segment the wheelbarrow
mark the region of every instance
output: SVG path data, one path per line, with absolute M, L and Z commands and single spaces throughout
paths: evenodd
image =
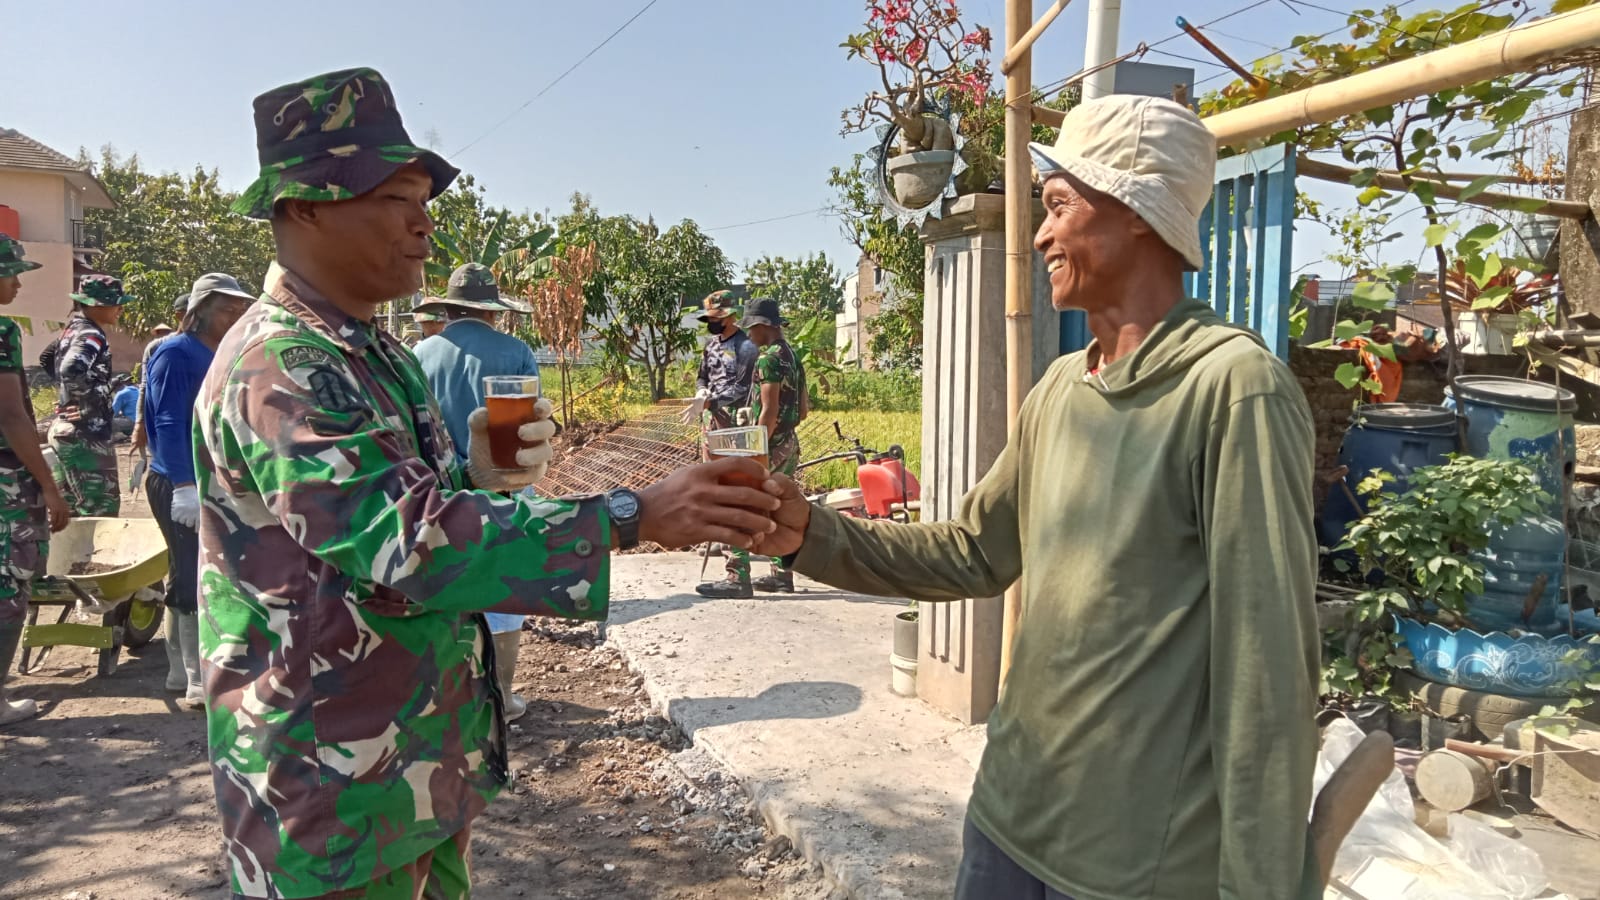
M 148 643 L 159 630 L 163 617 L 163 594 L 154 587 L 162 582 L 168 571 L 166 543 L 155 519 L 74 518 L 65 529 L 51 536 L 46 573 L 33 580 L 28 618 L 21 642 L 20 672 L 26 674 L 39 668 L 56 645 L 82 646 L 98 650 L 98 675 L 111 675 L 116 669 L 121 647 L 136 648 Z M 61 610 L 54 623 L 38 624 L 40 611 L 49 606 Z M 73 609 L 100 620 L 98 624 L 66 622 Z

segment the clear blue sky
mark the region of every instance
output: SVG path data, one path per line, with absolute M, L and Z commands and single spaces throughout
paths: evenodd
M 1 122 L 70 155 L 108 143 L 159 171 L 215 166 L 230 189 L 246 185 L 256 169 L 250 100 L 267 88 L 315 73 L 359 65 L 375 66 L 391 81 L 414 139 L 433 135 L 447 156 L 486 187 L 492 202 L 516 209 L 564 209 L 573 190 L 589 193 L 603 212 L 651 215 L 667 223 L 690 217 L 709 230 L 737 265 L 766 253 L 794 256 L 821 250 L 846 269 L 856 257 L 830 216 L 813 212 L 831 202 L 826 173 L 871 143 L 865 136 L 839 137 L 839 111 L 875 83 L 873 70 L 858 61 L 847 62 L 837 44 L 865 18 L 859 0 L 661 0 L 567 79 L 465 151 L 458 152 L 508 115 L 642 7 L 647 0 L 590 0 L 586 2 L 304 2 L 246 3 L 209 0 L 152 0 L 142 3 L 78 0 L 72 3 L 5 3 L 5 35 L 11 61 Z M 1342 24 L 1344 16 L 1274 0 L 1216 25 L 1210 36 L 1243 60 L 1262 55 L 1300 34 L 1325 32 Z M 1081 69 L 1087 0 L 1077 0 L 1043 38 L 1035 53 L 1035 81 L 1048 83 Z M 1120 45 L 1124 51 L 1174 34 L 1171 3 L 1124 0 Z M 1201 24 L 1245 6 L 1251 0 L 1188 0 L 1180 12 Z M 1003 33 L 1003 0 L 963 0 L 968 19 Z M 1313 260 L 1326 240 L 1308 232 L 1296 257 Z M 1184 37 L 1160 48 L 1188 56 L 1205 55 Z M 805 215 L 747 227 L 723 227 L 797 213 Z M 1199 79 L 1219 75 L 1218 66 L 1195 65 Z M 1152 53 L 1148 62 L 1193 65 Z

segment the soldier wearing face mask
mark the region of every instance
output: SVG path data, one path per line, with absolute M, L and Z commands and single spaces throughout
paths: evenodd
M 738 324 L 741 310 L 735 294 L 728 290 L 720 290 L 706 297 L 703 302 L 704 312 L 698 317 L 712 336 L 705 348 L 697 379 L 697 394 L 683 417 L 686 423 L 700 422 L 706 430 L 735 427 L 736 411 L 747 403 L 759 349 Z

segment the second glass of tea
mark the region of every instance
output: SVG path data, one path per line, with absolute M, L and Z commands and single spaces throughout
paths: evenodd
M 535 421 L 536 406 L 540 396 L 540 385 L 538 376 L 501 376 L 484 377 L 485 403 L 488 414 L 488 430 L 492 462 L 497 469 L 514 470 L 521 468 L 516 459 L 517 453 L 526 447 L 519 435 L 520 426 Z
M 766 426 L 756 425 L 709 431 L 706 436 L 708 452 L 713 458 L 740 457 L 753 459 L 765 469 L 769 467 L 768 434 Z M 728 482 L 760 489 L 763 480 L 752 480 L 743 476 L 729 476 Z

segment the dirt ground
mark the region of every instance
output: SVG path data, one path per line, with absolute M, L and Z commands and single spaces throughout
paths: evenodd
M 516 781 L 474 825 L 475 898 L 661 898 L 665 900 L 823 900 L 831 895 L 818 870 L 794 856 L 787 839 L 768 834 L 739 785 L 650 708 L 637 677 L 612 647 L 597 643 L 595 628 L 534 620 L 524 633 L 518 661 L 518 690 L 529 702 L 529 713 L 511 726 L 510 753 Z M 227 878 L 205 751 L 203 718 L 180 710 L 163 687 L 167 664 L 161 637 L 143 649 L 125 655 L 116 674 L 96 679 L 93 650 L 58 647 L 40 672 L 13 681 L 19 695 L 37 700 L 44 712 L 34 720 L 0 731 L 0 897 L 4 900 L 157 900 L 227 897 Z M 124 457 L 124 516 L 147 514 L 142 495 L 129 497 Z
M 815 869 L 794 856 L 786 838 L 770 836 L 761 825 L 742 790 L 648 707 L 639 684 L 613 648 L 597 644 L 593 627 L 537 622 L 524 635 L 518 666 L 519 691 L 531 704 L 528 714 L 512 726 L 510 746 L 517 781 L 474 825 L 475 898 L 622 898 L 823 900 L 831 895 Z M 107 678 L 92 678 L 91 651 L 60 647 L 39 674 L 15 682 L 20 694 L 40 701 L 43 716 L 0 733 L 0 898 L 139 900 L 226 897 L 226 879 L 199 714 L 182 712 L 161 688 L 167 665 L 159 638 Z

